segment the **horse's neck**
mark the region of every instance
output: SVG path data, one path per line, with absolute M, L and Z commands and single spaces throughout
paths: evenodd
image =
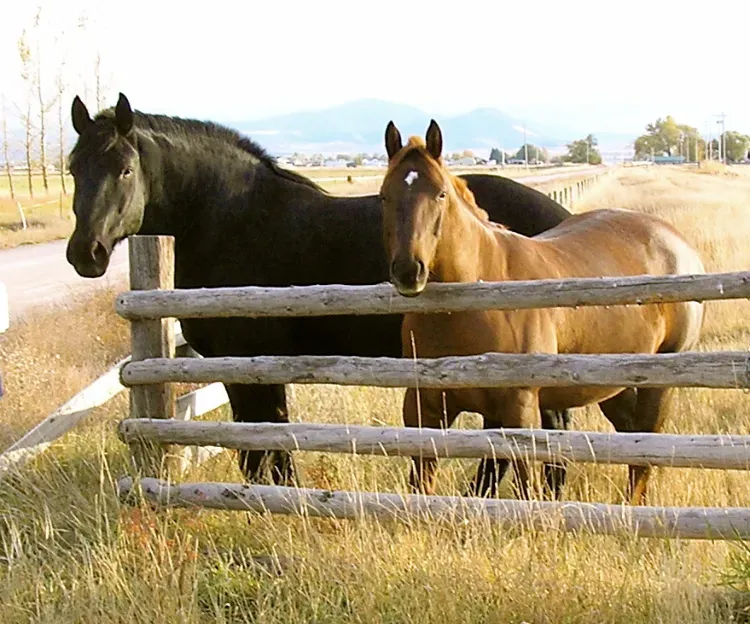
M 185 236 L 191 227 L 200 227 L 201 220 L 208 210 L 214 211 L 229 208 L 237 202 L 238 198 L 251 192 L 258 169 L 263 166 L 253 155 L 237 150 L 237 154 L 229 153 L 218 155 L 211 150 L 201 150 L 187 143 L 173 142 L 151 137 L 144 148 L 145 168 L 149 193 L 141 234 L 171 235 L 177 238 Z
M 448 207 L 445 214 L 437 249 L 433 272 L 437 280 L 444 282 L 475 282 L 482 279 L 488 280 L 487 270 L 493 270 L 493 280 L 502 280 L 507 269 L 504 233 L 482 222 L 472 211 L 459 200 Z

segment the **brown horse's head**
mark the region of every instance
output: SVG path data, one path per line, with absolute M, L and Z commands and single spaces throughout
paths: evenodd
M 445 208 L 452 190 L 450 179 L 443 170 L 441 156 L 443 141 L 441 131 L 437 123 L 432 120 L 427 131 L 425 140 L 412 136 L 406 146 L 402 146 L 401 135 L 392 121 L 388 124 L 385 134 L 385 141 L 389 164 L 380 192 L 383 209 L 383 234 L 391 281 L 402 296 L 416 296 L 425 289 L 436 252 Z

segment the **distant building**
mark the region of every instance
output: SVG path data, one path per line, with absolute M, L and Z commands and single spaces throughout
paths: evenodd
M 679 156 L 668 156 L 654 156 L 652 160 L 655 164 L 682 164 L 686 162 L 685 157 L 681 155 Z

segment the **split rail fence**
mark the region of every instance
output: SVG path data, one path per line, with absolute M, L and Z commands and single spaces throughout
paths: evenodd
M 119 437 L 131 446 L 138 474 L 118 480 L 121 496 L 137 491 L 157 504 L 347 518 L 370 516 L 381 518 L 427 516 L 455 521 L 477 516 L 505 525 L 524 524 L 539 528 L 659 537 L 750 539 L 750 508 L 656 507 L 570 502 L 525 501 L 341 491 L 223 483 L 177 483 L 161 479 L 172 444 L 248 450 L 304 450 L 396 456 L 420 454 L 438 457 L 526 457 L 540 461 L 574 461 L 739 470 L 750 470 L 750 436 L 638 434 L 508 429 L 471 431 L 337 425 L 176 421 L 172 382 L 270 384 L 331 384 L 427 388 L 545 386 L 697 387 L 750 389 L 750 354 L 744 351 L 643 354 L 570 355 L 492 353 L 476 356 L 415 359 L 324 356 L 175 358 L 173 319 L 232 317 L 284 317 L 608 305 L 643 305 L 661 302 L 726 300 L 750 297 L 750 272 L 691 275 L 569 279 L 466 284 L 431 284 L 420 298 L 401 298 L 390 285 L 173 289 L 173 238 L 138 236 L 130 238 L 131 289 L 117 297 L 116 311 L 132 323 L 132 359 L 120 368 L 122 384 L 131 388 L 131 415 L 120 423 Z

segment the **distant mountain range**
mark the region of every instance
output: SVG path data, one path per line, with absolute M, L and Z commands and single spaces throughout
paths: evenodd
M 388 121 L 393 120 L 401 132 L 404 142 L 412 134 L 423 136 L 433 115 L 413 106 L 376 99 L 360 99 L 325 109 L 300 112 L 254 120 L 214 120 L 245 133 L 274 155 L 289 155 L 295 152 L 310 154 L 317 153 L 329 154 L 384 153 L 384 132 Z M 491 148 L 496 147 L 512 154 L 524 143 L 524 123 L 526 123 L 528 143 L 546 148 L 553 154 L 566 151 L 565 144 L 584 137 L 590 132 L 596 136 L 603 155 L 607 152 L 623 154 L 638 134 L 598 132 L 596 127 L 581 133 L 564 127 L 552 127 L 532 121 L 525 122 L 494 108 L 478 108 L 469 112 L 452 116 L 435 116 L 443 131 L 445 150 L 452 152 L 470 149 L 481 156 L 488 156 Z M 11 162 L 23 162 L 22 135 L 21 128 L 11 126 Z M 67 121 L 66 151 L 70 150 L 77 137 Z M 56 153 L 56 136 L 50 136 L 49 154 Z
M 405 141 L 412 133 L 423 136 L 432 116 L 416 107 L 377 99 L 361 99 L 325 109 L 293 113 L 249 121 L 245 120 L 229 121 L 228 125 L 246 133 L 271 152 L 279 155 L 297 152 L 349 153 L 356 152 L 384 152 L 383 137 L 387 122 L 393 119 Z M 479 108 L 469 112 L 453 116 L 435 116 L 443 131 L 445 150 L 452 151 L 469 150 L 488 151 L 494 146 L 507 152 L 516 151 L 524 142 L 524 121 L 493 108 Z M 585 133 L 577 133 L 563 127 L 556 128 L 533 122 L 526 122 L 526 139 L 528 143 L 553 150 L 563 150 L 566 143 L 582 138 L 589 132 L 595 134 L 603 150 L 626 150 L 637 134 L 598 132 L 593 128 Z

